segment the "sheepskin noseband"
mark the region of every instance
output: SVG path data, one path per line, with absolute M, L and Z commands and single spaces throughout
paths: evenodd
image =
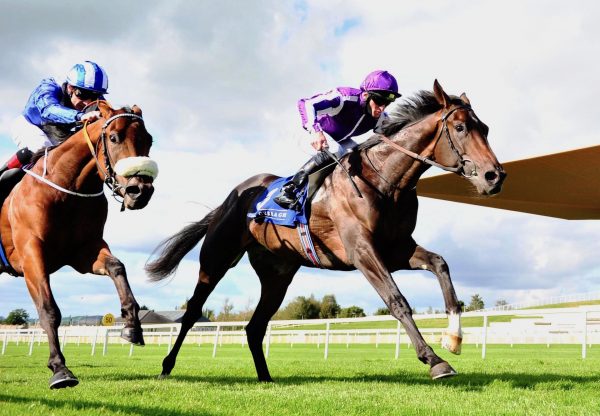
M 115 165 L 114 170 L 116 174 L 123 177 L 140 176 L 149 176 L 155 179 L 158 174 L 158 166 L 156 162 L 149 157 L 141 156 L 137 156 L 135 157 L 130 157 L 119 160 Z

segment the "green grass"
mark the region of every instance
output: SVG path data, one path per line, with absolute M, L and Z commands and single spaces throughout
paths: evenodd
M 323 360 L 323 346 L 272 344 L 268 360 L 275 383 L 258 383 L 248 349 L 233 344 L 219 348 L 216 358 L 212 359 L 212 345 L 184 345 L 171 378 L 164 380 L 155 379 L 167 346 L 150 346 L 136 348 L 132 357 L 128 357 L 129 346 L 109 345 L 108 355 L 90 356 L 90 346 L 67 345 L 65 351 L 68 363 L 81 382 L 78 387 L 54 391 L 47 388 L 47 381 L 51 374 L 45 367 L 48 351 L 45 345 L 34 347 L 34 356 L 27 356 L 28 346 L 9 344 L 5 355 L 0 357 L 0 415 L 144 415 L 376 415 L 587 415 L 600 414 L 600 347 L 588 348 L 588 358 L 582 361 L 580 345 L 554 345 L 547 349 L 545 345 L 514 346 L 488 345 L 487 359 L 481 360 L 481 350 L 469 345 L 463 347 L 463 355 L 456 357 L 436 348 L 437 352 L 461 373 L 455 378 L 430 381 L 427 367 L 417 360 L 413 350 L 403 345 L 399 360 L 394 360 L 394 345 L 350 345 L 331 345 L 329 360 Z
M 600 305 L 600 300 L 589 300 L 587 301 L 583 301 L 569 302 L 553 304 L 532 307 L 522 308 L 525 309 L 541 309 L 562 308 L 571 308 L 580 306 L 595 305 Z

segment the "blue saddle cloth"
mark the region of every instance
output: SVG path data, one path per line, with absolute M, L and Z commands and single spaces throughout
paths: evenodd
M 247 215 L 248 217 L 257 221 L 262 221 L 269 222 L 274 224 L 294 227 L 298 223 L 303 224 L 307 224 L 305 208 L 305 204 L 308 192 L 308 184 L 302 189 L 297 191 L 300 195 L 299 204 L 302 210 L 299 212 L 293 209 L 285 209 L 278 205 L 273 199 L 279 195 L 282 186 L 292 179 L 291 175 L 290 177 L 277 179 L 271 183 L 263 193 L 256 198 Z

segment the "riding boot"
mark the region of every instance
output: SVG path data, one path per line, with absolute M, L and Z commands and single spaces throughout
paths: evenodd
M 16 168 L 20 168 L 24 166 L 29 163 L 33 155 L 33 154 L 28 148 L 24 148 L 17 151 L 0 169 L 0 178 L 7 170 Z
M 328 162 L 329 156 L 324 152 L 319 152 L 309 159 L 298 171 L 292 178 L 290 181 L 283 185 L 280 194 L 273 200 L 280 206 L 287 209 L 293 209 L 297 202 L 298 198 L 296 194 L 298 190 L 302 189 L 306 184 L 309 175 L 323 165 Z

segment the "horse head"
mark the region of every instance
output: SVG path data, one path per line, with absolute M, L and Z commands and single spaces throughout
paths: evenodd
M 489 145 L 487 138 L 489 128 L 475 114 L 471 107 L 469 99 L 464 93 L 459 97 L 449 97 L 436 79 L 434 85 L 434 95 L 441 107 L 441 117 L 439 123 L 438 143 L 434 151 L 434 157 L 437 162 L 447 166 L 454 166 L 457 172 L 469 180 L 481 195 L 494 195 L 501 191 L 506 174 Z
M 152 142 L 152 137 L 147 131 L 143 122 L 141 109 L 135 105 L 130 109 L 113 110 L 107 102 L 99 102 L 98 107 L 102 117 L 105 121 L 103 125 L 100 139 L 103 149 L 103 155 L 97 155 L 103 158 L 106 168 L 106 182 L 123 197 L 123 207 L 130 209 L 141 209 L 147 205 L 154 191 L 153 182 L 158 173 L 157 163 L 148 157 Z

